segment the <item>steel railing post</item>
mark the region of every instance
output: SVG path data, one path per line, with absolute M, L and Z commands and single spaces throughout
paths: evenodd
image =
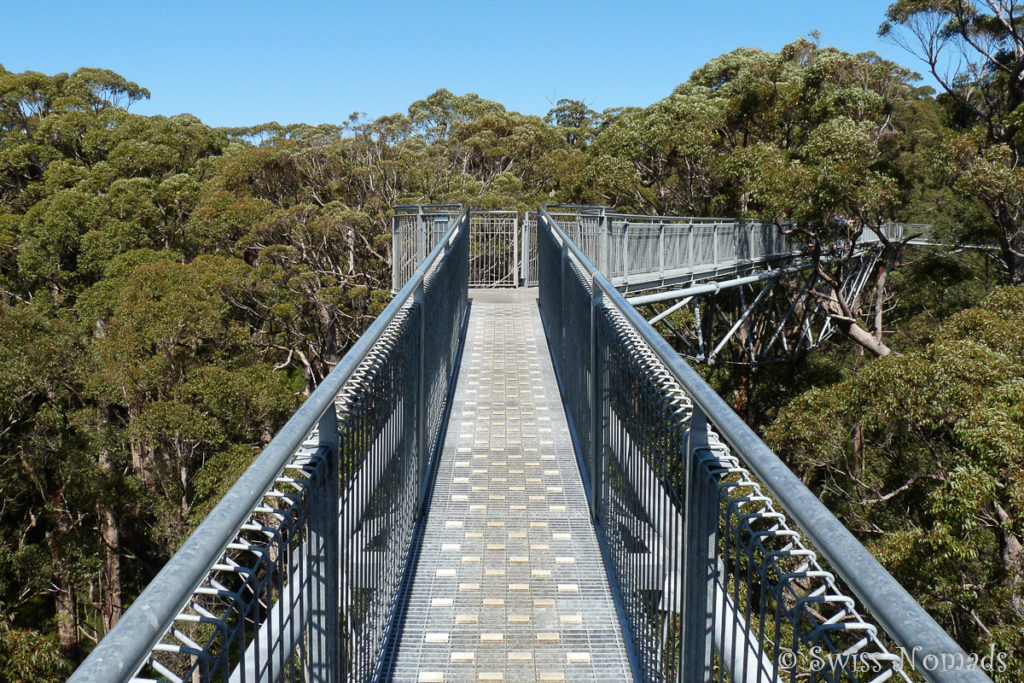
M 603 207 L 600 211 L 599 218 L 600 223 L 598 237 L 599 242 L 598 255 L 598 261 L 597 268 L 608 276 L 611 276 L 610 267 L 611 267 L 610 254 L 611 225 L 605 210 Z
M 425 495 L 426 476 L 429 456 L 428 429 L 426 407 L 427 397 L 426 356 L 426 326 L 427 312 L 425 306 L 425 285 L 421 282 L 414 292 L 413 298 L 414 304 L 418 309 L 419 322 L 418 345 L 417 353 L 418 357 L 418 378 L 416 420 L 416 443 L 418 456 L 417 461 L 418 470 L 417 475 L 419 493 L 417 505 L 417 519 L 425 513 L 426 507 Z
M 625 282 L 628 282 L 629 271 L 628 260 L 628 236 L 629 224 L 628 220 L 623 220 L 623 229 L 621 251 L 623 268 L 622 273 Z
M 695 227 L 692 221 L 689 225 L 688 254 L 688 261 L 687 265 L 692 268 L 694 264 L 694 255 Z
M 591 277 L 592 289 L 590 319 L 590 382 L 591 432 L 590 436 L 591 448 L 590 460 L 591 516 L 595 523 L 600 520 L 600 505 L 603 482 L 603 460 L 604 450 L 603 443 L 604 383 L 603 377 L 604 365 L 600 343 L 598 336 L 600 309 L 602 297 L 595 279 Z
M 392 267 L 392 291 L 397 293 L 399 290 L 399 273 L 401 261 L 400 256 L 401 251 L 399 245 L 399 214 L 396 212 L 392 219 L 392 249 L 391 253 Z
M 310 577 L 309 680 L 315 683 L 338 683 L 340 679 L 340 656 L 341 648 L 339 622 L 340 603 L 339 596 L 340 562 L 339 539 L 339 433 L 336 409 L 333 401 L 318 422 L 318 430 L 320 451 L 323 457 L 313 485 L 308 537 L 311 568 Z
M 519 264 L 520 278 L 524 287 L 529 287 L 528 271 L 529 257 L 529 243 L 528 239 L 529 225 L 529 212 L 524 213 L 524 220 L 522 225 L 521 240 L 521 247 L 522 259 Z
M 427 231 L 426 220 L 422 206 L 417 206 L 416 235 L 417 255 L 415 267 L 418 267 L 425 261 L 427 253 L 427 244 L 426 235 Z
M 659 254 L 658 259 L 659 277 L 664 277 L 665 267 L 665 223 L 661 221 L 658 226 L 659 231 L 658 236 L 658 250 Z
M 565 360 L 566 337 L 567 333 L 565 325 L 567 304 L 566 303 L 566 272 L 569 268 L 568 245 L 564 240 L 561 245 L 560 254 L 560 284 L 559 339 L 558 352 L 559 360 L 564 366 Z
M 682 572 L 682 627 L 680 668 L 681 680 L 689 682 L 710 680 L 714 605 L 714 589 L 718 520 L 718 507 L 717 490 L 702 463 L 703 454 L 708 450 L 707 425 L 705 414 L 697 405 L 693 405 L 685 455 L 687 478 L 685 486 L 684 532 L 681 562 Z
M 519 217 L 517 212 L 513 219 L 513 262 L 511 270 L 512 288 L 519 288 L 517 273 L 520 269 L 519 237 Z

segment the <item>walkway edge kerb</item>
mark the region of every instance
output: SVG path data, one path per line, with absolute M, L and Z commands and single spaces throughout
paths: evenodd
M 453 223 L 451 228 L 381 314 L 290 419 L 133 603 L 87 658 L 68 679 L 69 683 L 128 680 L 143 664 L 168 627 L 161 619 L 166 615 L 176 616 L 184 606 L 250 515 L 254 507 L 268 490 L 324 414 L 333 404 L 339 392 L 423 280 L 426 272 L 440 256 L 461 226 L 468 226 L 469 210 L 465 209 Z
M 991 681 L 980 669 L 947 671 L 929 670 L 927 662 L 943 662 L 951 656 L 963 665 L 971 661 L 968 655 L 779 458 L 644 319 L 594 266 L 541 206 L 537 214 L 593 278 L 594 282 L 619 309 L 674 376 L 693 403 L 701 409 L 722 437 L 755 474 L 820 553 L 901 649 L 908 667 L 931 682 Z

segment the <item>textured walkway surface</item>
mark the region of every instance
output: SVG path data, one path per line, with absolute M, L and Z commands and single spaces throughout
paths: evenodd
M 513 292 L 473 292 L 467 341 L 402 635 L 393 671 L 395 681 L 632 681 L 623 640 L 565 420 L 533 290 Z

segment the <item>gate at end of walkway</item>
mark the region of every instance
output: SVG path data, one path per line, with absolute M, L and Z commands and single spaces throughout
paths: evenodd
M 469 288 L 514 288 L 520 286 L 520 228 L 518 212 L 501 210 L 471 211 L 469 234 Z M 454 218 L 463 211 L 460 204 L 414 204 L 396 206 L 393 221 L 392 246 L 392 289 L 397 292 L 407 281 L 446 232 Z

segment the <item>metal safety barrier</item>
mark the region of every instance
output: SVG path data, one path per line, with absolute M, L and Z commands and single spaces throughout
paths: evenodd
M 618 590 L 622 620 L 631 640 L 638 675 L 648 681 L 880 681 L 884 680 L 985 681 L 984 673 L 966 666 L 970 658 L 800 481 L 624 299 L 551 215 L 539 208 L 537 226 L 539 299 L 572 435 L 610 577 Z
M 803 255 L 801 248 L 774 223 L 747 219 L 670 216 L 648 216 L 616 213 L 603 206 L 558 204 L 546 207 L 572 241 L 620 291 L 628 292 L 743 276 L 755 270 L 786 265 Z M 537 287 L 536 213 L 528 211 L 521 226 L 517 211 L 473 211 L 470 252 L 470 287 Z M 398 291 L 445 232 L 461 206 L 454 204 L 412 204 L 395 206 L 392 240 L 392 290 Z M 893 242 L 911 235 L 910 244 L 930 244 L 931 225 L 886 223 L 881 226 L 882 233 Z M 872 230 L 864 230 L 858 243 L 872 246 L 880 241 Z
M 74 682 L 145 680 L 295 681 L 326 682 L 373 680 L 383 668 L 385 644 L 394 626 L 401 588 L 406 584 L 416 525 L 428 495 L 454 376 L 467 306 L 470 214 L 467 210 L 447 221 L 445 230 L 393 300 L 188 539 L 70 679 Z
M 793 241 L 774 223 L 736 219 L 668 216 L 644 216 L 609 212 L 606 207 L 554 205 L 549 213 L 578 248 L 620 291 L 634 291 L 732 275 L 768 265 L 783 263 L 802 254 L 801 247 Z M 530 212 L 525 223 L 523 252 L 527 263 L 535 260 L 536 215 Z M 527 265 L 524 269 L 524 279 L 528 286 L 536 285 L 536 268 Z
M 461 204 L 405 204 L 395 206 L 392 224 L 392 290 L 397 293 L 410 279 L 416 270 L 443 237 L 447 234 L 453 220 L 463 212 Z

